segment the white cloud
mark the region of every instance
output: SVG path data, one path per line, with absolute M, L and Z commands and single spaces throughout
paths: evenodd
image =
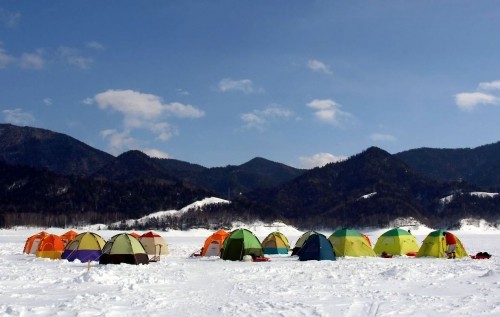
M 483 90 L 495 90 L 499 89 L 500 91 L 500 80 L 495 80 L 497 81 L 488 82 L 484 82 L 480 83 L 478 87 Z
M 101 136 L 108 140 L 111 151 L 115 153 L 134 147 L 137 148 L 140 142 L 131 136 L 135 130 L 146 130 L 156 135 L 155 140 L 162 141 L 167 141 L 179 133 L 177 129 L 165 121 L 166 117 L 171 116 L 182 118 L 199 118 L 204 116 L 204 112 L 196 107 L 176 102 L 170 103 L 164 103 L 160 97 L 152 94 L 147 94 L 131 90 L 107 90 L 107 91 L 97 94 L 92 98 L 88 98 L 83 101 L 86 104 L 96 104 L 99 108 L 104 110 L 108 109 L 120 113 L 123 117 L 123 132 L 119 132 L 115 130 L 105 130 L 101 132 Z
M 32 124 L 35 120 L 34 116 L 30 113 L 26 112 L 19 108 L 15 108 L 17 109 L 8 109 L 1 111 L 4 115 L 4 120 L 9 123 L 17 125 L 25 125 L 27 126 Z
M 223 92 L 232 91 L 239 91 L 248 94 L 262 92 L 262 89 L 255 88 L 253 83 L 252 80 L 248 79 L 235 80 L 228 78 L 224 78 L 218 83 L 218 87 L 219 91 Z
M 327 153 L 318 153 L 308 157 L 299 157 L 299 161 L 300 161 L 302 167 L 308 169 L 316 167 L 321 167 L 329 163 L 338 162 L 346 160 L 348 158 L 345 156 L 337 156 L 333 154 Z
M 263 130 L 265 125 L 270 121 L 274 120 L 285 119 L 285 120 L 290 118 L 295 117 L 294 113 L 290 110 L 279 107 L 272 106 L 267 108 L 263 110 L 255 110 L 249 113 L 242 114 L 240 118 L 245 122 L 244 127 L 249 129 L 254 128 L 259 130 Z
M 155 158 L 170 158 L 168 154 L 160 150 L 156 149 L 152 149 L 146 148 L 147 149 L 143 149 L 142 151 L 149 156 Z
M 8 11 L 2 8 L 0 8 L 0 22 L 4 24 L 5 26 L 9 28 L 13 28 L 17 26 L 21 18 L 21 14 L 18 12 L 14 12 Z
M 322 62 L 318 60 L 314 59 L 307 61 L 307 67 L 312 70 L 316 72 L 321 72 L 328 75 L 332 74 L 332 72 L 328 66 Z
M 45 65 L 45 61 L 43 57 L 43 54 L 41 50 L 36 51 L 38 52 L 32 53 L 23 53 L 20 58 L 20 65 L 22 68 L 29 69 L 37 69 L 35 70 L 43 69 Z
M 340 105 L 333 100 L 329 99 L 314 99 L 306 105 L 315 110 L 314 114 L 319 120 L 336 125 L 340 125 L 351 118 L 352 116 L 350 113 L 340 110 L 341 105 Z
M 5 49 L 4 49 L 0 47 L 0 69 L 2 69 L 12 63 L 15 63 L 17 59 L 14 57 L 6 53 Z
M 86 45 L 88 47 L 97 50 L 104 50 L 106 49 L 105 46 L 100 43 L 96 41 L 89 41 L 91 42 L 87 42 Z
M 44 98 L 42 101 L 44 104 L 49 106 L 53 104 L 53 100 L 50 98 Z
M 86 69 L 90 68 L 90 66 L 94 61 L 93 59 L 89 57 L 85 57 L 81 55 L 78 49 L 62 46 L 58 48 L 58 50 L 59 54 L 63 61 L 73 66 L 75 66 L 81 69 Z
M 82 99 L 82 103 L 87 104 L 85 105 L 90 105 L 94 104 L 94 99 L 89 97 L 87 99 L 86 97 L 83 101 Z
M 500 100 L 499 97 L 493 95 L 480 92 L 473 92 L 471 93 L 460 93 L 455 95 L 455 101 L 458 107 L 462 110 L 467 111 L 471 111 L 477 106 L 481 104 L 498 104 Z
M 397 140 L 395 136 L 388 134 L 374 133 L 370 135 L 370 139 L 373 141 L 389 142 L 393 142 Z

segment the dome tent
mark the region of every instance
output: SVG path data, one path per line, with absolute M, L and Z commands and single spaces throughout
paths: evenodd
M 328 239 L 322 234 L 317 233 L 309 236 L 298 253 L 299 259 L 300 261 L 317 260 L 336 260 L 332 245 Z
M 446 250 L 447 247 L 443 233 L 448 231 L 441 230 L 431 231 L 423 241 L 421 246 L 417 253 L 417 257 L 447 257 Z M 463 245 L 458 237 L 454 236 L 457 243 L 455 252 L 456 258 L 460 258 L 467 257 L 468 255 Z
M 399 228 L 395 228 L 385 232 L 378 238 L 374 248 L 374 252 L 379 255 L 384 253 L 392 255 L 414 255 L 418 252 L 419 248 L 416 238 L 409 232 L 405 230 Z
M 44 237 L 40 242 L 37 249 L 36 256 L 39 257 L 53 259 L 60 259 L 65 247 L 63 240 L 57 235 L 53 234 L 49 234 Z
M 60 235 L 60 237 L 63 241 L 65 245 L 66 245 L 74 239 L 78 234 L 77 232 L 73 230 L 70 230 Z
M 148 264 L 149 260 L 148 256 L 143 246 L 138 239 L 127 233 L 121 233 L 110 238 L 103 247 L 102 254 L 99 260 L 99 264 L 119 264 L 123 263 L 132 264 Z
M 151 261 L 158 261 L 161 255 L 169 255 L 169 248 L 167 243 L 163 237 L 152 231 L 150 231 L 143 234 L 139 239 L 145 250 L 148 255 L 153 255 Z
M 334 250 L 336 256 L 351 256 L 355 257 L 366 256 L 376 256 L 374 252 L 369 245 L 366 239 L 359 231 L 351 229 L 341 229 L 336 231 L 328 238 L 333 246 Z
M 44 237 L 48 235 L 48 233 L 44 231 L 42 231 L 29 237 L 27 239 L 24 246 L 23 253 L 30 254 L 36 254 L 38 246 L 41 241 Z
M 63 253 L 62 254 L 61 259 L 65 259 L 69 261 L 79 260 L 80 262 L 95 261 L 99 259 L 102 253 L 102 248 L 104 247 L 105 243 L 104 239 L 99 235 L 95 233 L 90 232 L 86 232 L 78 235 L 68 244 L 67 244 Z
M 288 254 L 290 248 L 288 240 L 281 232 L 272 232 L 263 240 L 262 245 L 264 254 Z
M 201 252 L 201 256 L 220 256 L 222 247 L 225 240 L 229 235 L 229 233 L 222 229 L 215 232 L 206 239 L 203 247 Z
M 297 255 L 303 245 L 308 238 L 312 235 L 317 234 L 317 232 L 313 231 L 308 231 L 304 233 L 298 238 L 298 239 L 293 249 L 292 250 L 292 254 L 290 255 Z
M 263 256 L 262 246 L 258 238 L 250 231 L 246 229 L 236 229 L 231 232 L 229 236 L 225 239 L 221 253 L 221 258 L 225 260 L 242 260 L 244 255 L 250 255 L 253 257 L 259 257 Z

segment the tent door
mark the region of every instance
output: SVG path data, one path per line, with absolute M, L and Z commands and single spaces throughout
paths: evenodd
M 263 247 L 266 248 L 272 249 L 276 249 L 277 247 L 276 241 L 274 240 L 270 240 L 268 241 L 267 241 Z
M 218 242 L 216 241 L 212 241 L 209 245 L 207 250 L 206 251 L 205 256 L 219 256 L 220 254 L 220 247 Z
M 160 244 L 156 244 L 155 247 L 155 254 L 150 260 L 149 258 L 149 262 L 156 262 L 160 261 L 161 247 L 163 246 Z
M 244 240 L 242 239 L 231 239 L 227 245 L 225 251 L 224 249 L 225 259 L 230 260 L 242 260 L 243 255 L 244 251 Z

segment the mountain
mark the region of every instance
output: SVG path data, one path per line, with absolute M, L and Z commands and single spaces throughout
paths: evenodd
M 93 148 L 69 136 L 43 129 L 28 127 L 21 127 L 9 124 L 0 124 L 0 160 L 16 165 L 24 165 L 37 168 L 44 168 L 59 174 L 72 175 L 87 176 L 95 172 L 114 159 L 113 156 L 104 152 Z
M 359 154 L 339 163 L 331 163 L 321 168 L 316 168 L 311 170 L 283 185 L 268 191 L 258 191 L 247 194 L 247 198 L 251 200 L 257 200 L 279 211 L 284 219 L 296 219 L 297 223 L 323 224 L 330 227 L 362 225 L 371 226 L 381 226 L 398 217 L 413 217 L 424 221 L 436 216 L 436 211 L 439 206 L 439 199 L 454 192 L 474 190 L 476 187 L 462 183 L 441 183 L 427 178 L 415 172 L 405 163 L 385 151 L 375 147 L 371 147 Z
M 177 209 L 207 197 L 212 197 L 215 193 L 177 182 L 170 182 L 154 179 L 140 179 L 123 182 L 119 182 L 110 180 L 61 175 L 45 170 L 41 170 L 26 166 L 13 166 L 0 160 L 0 218 L 0 227 L 16 225 L 63 226 L 67 224 L 109 223 L 131 218 L 138 218 L 154 211 L 162 210 Z
M 452 149 L 444 149 L 422 148 L 409 150 L 395 154 L 395 156 L 403 161 L 417 171 L 425 175 L 441 181 L 461 180 L 491 189 L 498 190 L 500 183 L 500 142 L 494 143 L 474 148 Z

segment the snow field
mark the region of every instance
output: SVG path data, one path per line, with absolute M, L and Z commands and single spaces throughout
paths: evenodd
M 280 255 L 270 256 L 272 261 L 259 263 L 223 261 L 218 258 L 189 258 L 189 255 L 201 247 L 205 239 L 212 231 L 202 230 L 159 232 L 169 243 L 171 254 L 161 258 L 160 262 L 137 266 L 129 265 L 100 265 L 94 262 L 88 272 L 87 263 L 42 259 L 22 254 L 25 238 L 41 229 L 0 230 L 0 316 L 135 316 L 139 315 L 160 316 L 430 316 L 442 315 L 465 316 L 500 316 L 500 272 L 499 249 L 500 233 L 492 230 L 485 234 L 478 230 L 455 231 L 471 255 L 485 250 L 494 255 L 488 260 L 459 259 L 455 260 L 427 258 L 397 257 L 389 259 L 379 258 L 339 258 L 335 261 L 316 261 L 300 262 L 294 257 Z M 281 228 L 293 246 L 301 232 L 288 228 Z M 260 240 L 276 228 L 264 227 L 253 227 Z M 374 243 L 383 230 L 374 230 L 367 233 Z M 420 242 L 426 237 L 426 232 L 415 231 L 416 238 Z M 106 240 L 118 232 L 99 231 Z M 64 229 L 47 229 L 48 232 L 63 233 Z

